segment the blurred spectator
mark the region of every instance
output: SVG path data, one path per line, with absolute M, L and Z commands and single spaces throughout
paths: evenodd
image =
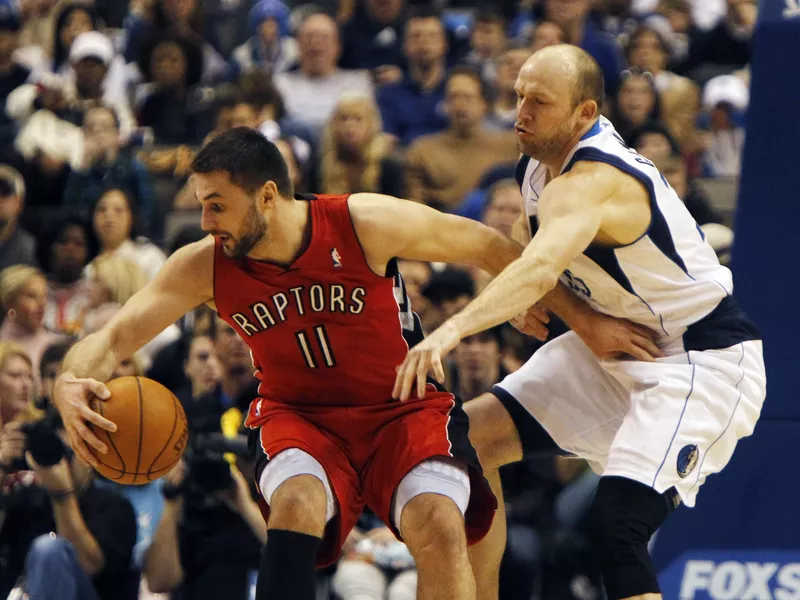
M 669 41 L 670 53 L 676 64 L 682 64 L 688 56 L 689 40 L 689 35 L 694 26 L 692 21 L 691 6 L 688 0 L 660 0 L 657 6 L 657 15 L 645 21 L 652 24 L 655 19 L 664 19 L 667 27 L 671 33 L 671 37 Z
M 404 146 L 421 136 L 438 132 L 448 126 L 443 108 L 446 72 L 447 41 L 444 26 L 438 13 L 420 8 L 409 15 L 405 30 L 404 50 L 408 65 L 407 76 L 400 82 L 378 88 L 377 99 L 384 126 L 384 131 L 398 138 Z
M 722 75 L 713 79 L 706 84 L 703 94 L 703 102 L 705 109 L 709 112 L 710 122 L 707 144 L 703 158 L 704 175 L 714 177 L 733 177 L 739 175 L 745 134 L 742 115 L 749 102 L 749 93 L 746 84 L 736 75 Z
M 389 528 L 371 513 L 365 511 L 347 539 L 341 560 L 338 563 L 332 581 L 333 590 L 341 600 L 416 600 L 417 574 L 413 560 L 405 544 L 397 539 Z
M 475 295 L 475 285 L 470 275 L 466 270 L 452 266 L 448 266 L 441 270 L 434 272 L 425 287 L 423 293 L 431 305 L 430 327 L 426 331 L 431 332 L 442 323 L 461 310 L 470 302 Z
M 6 114 L 6 99 L 13 90 L 27 81 L 31 73 L 30 69 L 18 63 L 14 57 L 14 53 L 17 49 L 20 25 L 19 19 L 10 6 L 4 4 L 0 9 L 0 143 L 5 144 L 14 139 L 15 131 L 11 126 L 12 122 Z
M 486 123 L 490 129 L 507 130 L 513 129 L 516 121 L 516 115 L 517 95 L 515 89 L 516 80 L 520 69 L 530 55 L 530 51 L 524 48 L 508 49 L 501 54 L 497 62 L 497 77 L 495 83 L 495 90 L 494 99 Z
M 612 35 L 622 47 L 626 45 L 629 37 L 636 29 L 639 24 L 639 18 L 633 11 L 633 0 L 599 0 L 595 2 L 595 8 L 601 12 L 602 16 L 601 26 L 602 30 Z
M 308 192 L 308 164 L 309 158 L 307 155 L 304 161 L 300 156 L 300 152 L 306 148 L 299 144 L 297 138 L 290 137 L 277 139 L 274 142 L 287 165 L 288 171 L 294 187 L 295 193 L 304 193 Z
M 188 405 L 214 389 L 219 381 L 221 368 L 215 352 L 214 342 L 209 334 L 196 334 L 191 336 L 189 343 L 187 356 L 183 364 L 183 370 L 188 381 L 187 386 L 177 391 L 176 395 L 184 406 Z
M 542 19 L 535 24 L 532 35 L 532 40 L 530 48 L 532 54 L 542 48 L 563 43 L 567 43 L 567 34 L 565 29 L 559 24 L 551 20 Z
M 447 389 L 456 396 L 465 399 L 474 398 L 490 390 L 495 383 L 503 379 L 507 374 L 502 370 L 501 359 L 501 327 L 494 328 L 462 339 L 453 351 L 452 365 Z
M 578 46 L 590 54 L 597 62 L 603 71 L 606 93 L 609 98 L 613 98 L 616 94 L 619 84 L 619 76 L 624 66 L 623 58 L 620 51 L 612 37 L 598 29 L 589 18 L 592 6 L 591 0 L 543 0 L 543 7 L 546 18 L 560 25 L 567 34 L 567 42 Z
M 158 37 L 152 38 L 143 49 L 138 63 L 147 82 L 152 84 L 139 112 L 139 121 L 142 126 L 151 128 L 157 142 L 168 144 L 199 144 L 211 129 L 211 105 L 203 100 L 203 88 L 199 87 L 203 64 L 202 50 L 194 41 L 171 34 L 163 34 Z
M 482 220 L 484 224 L 495 229 L 507 237 L 511 237 L 513 226 L 519 218 L 522 212 L 522 199 L 518 184 L 513 179 L 503 179 L 492 185 L 489 190 L 488 201 L 485 207 Z
M 79 167 L 71 172 L 68 178 L 63 200 L 64 206 L 85 216 L 100 197 L 104 190 L 113 187 L 130 190 L 139 209 L 139 223 L 144 231 L 153 231 L 155 224 L 156 202 L 152 179 L 145 166 L 134 157 L 131 152 L 124 147 L 120 135 L 118 119 L 112 108 L 101 106 L 87 109 L 83 117 L 83 131 L 84 137 L 83 158 Z
M 360 192 L 374 192 L 399 197 L 404 197 L 403 165 L 389 154 L 393 144 L 393 138 L 381 132 L 381 122 L 377 106 L 371 96 L 345 94 L 339 101 L 323 134 L 320 151 L 320 184 L 317 189 L 326 194 L 346 194 Z
M 633 68 L 622 73 L 622 82 L 616 100 L 613 105 L 610 119 L 621 136 L 626 142 L 630 142 L 630 137 L 649 121 L 658 120 L 660 113 L 659 97 L 655 87 L 654 76 L 649 72 Z
M 626 50 L 628 62 L 631 67 L 636 68 L 643 72 L 649 72 L 653 75 L 656 88 L 659 92 L 663 92 L 671 87 L 673 80 L 680 77 L 669 70 L 670 58 L 670 50 L 666 41 L 657 30 L 646 25 L 642 25 L 631 34 Z
M 406 0 L 359 0 L 353 15 L 342 27 L 343 48 L 340 64 L 343 68 L 358 69 L 369 69 L 379 85 L 398 83 L 403 77 L 402 67 L 405 62 L 402 50 L 402 46 L 406 20 Z
M 38 382 L 40 358 L 44 349 L 59 338 L 59 334 L 47 330 L 44 326 L 44 313 L 47 297 L 47 282 L 43 273 L 34 267 L 19 265 L 0 270 L 0 303 L 3 313 L 3 321 L 0 327 L 0 340 L 7 340 L 19 343 L 30 357 L 35 378 Z
M 701 154 L 705 147 L 706 141 L 697 126 L 700 120 L 700 89 L 692 80 L 682 77 L 675 77 L 668 89 L 661 93 L 661 120 L 680 149 L 693 177 L 699 175 L 701 170 Z
M 17 431 L 10 435 L 16 428 L 7 428 L 8 424 L 18 421 L 28 421 L 37 415 L 32 403 L 34 390 L 34 380 L 32 360 L 23 347 L 14 341 L 0 341 L 0 430 L 0 481 L 10 470 L 14 462 L 22 458 L 24 450 L 24 439 L 20 439 L 21 432 Z
M 48 278 L 48 294 L 44 320 L 45 324 L 49 329 L 77 335 L 81 330 L 83 325 L 82 321 L 90 300 L 90 283 L 84 276 L 84 269 L 97 253 L 97 243 L 91 230 L 84 221 L 76 218 L 68 218 L 57 223 L 48 236 L 49 245 L 45 246 L 41 254 L 41 264 Z
M 518 157 L 515 135 L 510 131 L 488 131 L 483 123 L 487 113 L 486 93 L 480 76 L 468 68 L 458 68 L 453 70 L 447 80 L 445 109 L 450 120 L 448 131 L 423 137 L 415 141 L 408 150 L 407 158 L 408 196 L 413 199 L 447 211 L 455 209 L 478 182 L 485 171 L 499 163 L 512 162 Z
M 227 73 L 228 65 L 215 48 L 214 23 L 204 17 L 202 3 L 198 0 L 155 0 L 148 2 L 134 3 L 125 24 L 127 39 L 125 57 L 129 62 L 137 61 L 151 39 L 172 38 L 177 37 L 189 41 L 200 49 L 202 59 L 200 63 L 201 73 L 200 79 L 207 84 L 211 84 L 225 77 Z
M 92 215 L 94 231 L 99 241 L 101 255 L 113 254 L 137 263 L 149 280 L 153 278 L 166 261 L 166 256 L 160 249 L 145 238 L 134 239 L 136 207 L 128 191 L 113 188 L 104 192 L 93 208 Z
M 727 0 L 727 14 L 711 31 L 694 30 L 690 36 L 689 54 L 686 60 L 680 67 L 682 72 L 702 84 L 717 75 L 729 73 L 748 64 L 751 56 L 751 40 L 757 17 L 758 8 L 756 0 Z
M 698 224 L 706 240 L 717 253 L 721 262 L 727 263 L 733 242 L 733 231 L 725 225 L 723 216 L 714 209 L 709 197 L 696 181 L 689 177 L 684 161 L 677 154 L 669 157 L 656 160 L 655 164 L 684 203 L 692 216 Z
M 75 342 L 75 338 L 54 342 L 45 349 L 40 360 L 40 375 L 41 387 L 40 396 L 36 404 L 39 409 L 46 411 L 55 408 L 52 402 L 54 385 L 56 380 L 62 371 L 62 363 L 64 358 L 69 350 Z
M 672 137 L 667 129 L 659 121 L 648 121 L 632 134 L 629 139 L 629 145 L 643 156 L 651 160 L 663 159 L 674 154 L 680 154 L 680 148 Z
M 61 75 L 67 75 L 69 71 L 69 57 L 72 44 L 79 35 L 86 32 L 97 30 L 98 20 L 97 15 L 90 3 L 65 3 L 57 15 L 54 24 L 53 47 L 51 57 L 51 63 L 46 70 Z
M 433 324 L 437 318 L 431 311 L 431 303 L 423 293 L 433 275 L 433 269 L 429 263 L 416 261 L 398 260 L 397 265 L 398 270 L 402 277 L 412 310 L 418 315 L 424 331 L 431 332 L 435 328 Z
M 6 498 L 0 542 L 7 550 L 9 574 L 25 574 L 22 588 L 30 600 L 50 600 L 67 597 L 67 591 L 73 590 L 72 597 L 84 600 L 132 600 L 136 599 L 137 583 L 130 569 L 132 552 L 136 537 L 136 519 L 131 505 L 116 493 L 101 488 L 94 483 L 94 471 L 73 455 L 58 417 L 51 417 L 38 427 L 38 437 L 47 436 L 47 444 L 58 444 L 58 452 L 62 458 L 52 467 L 42 467 L 28 454 L 27 463 L 37 478 L 21 479 Z
M 19 219 L 24 207 L 25 195 L 25 187 L 23 179 L 19 172 L 7 165 L 0 165 L 0 270 L 13 265 L 25 264 L 36 265 L 36 239 L 19 226 Z
M 249 12 L 248 21 L 252 34 L 248 41 L 235 49 L 232 58 L 234 69 L 234 75 L 250 73 L 255 70 L 262 70 L 272 73 L 278 73 L 286 71 L 294 65 L 298 56 L 297 42 L 291 35 L 290 15 L 288 7 L 279 0 L 258 0 Z
M 347 91 L 373 95 L 372 83 L 368 72 L 359 70 L 346 70 L 338 68 L 336 64 L 341 53 L 341 40 L 339 36 L 338 26 L 332 18 L 322 13 L 315 13 L 306 17 L 298 27 L 299 69 L 295 72 L 278 74 L 275 78 L 275 82 L 284 100 L 288 113 L 319 134 L 332 113 L 335 106 L 342 94 Z
M 499 14 L 496 7 L 489 6 L 480 8 L 475 16 L 470 37 L 470 51 L 465 57 L 463 62 L 477 69 L 487 84 L 493 84 L 498 76 L 498 60 L 501 54 L 507 49 L 508 43 L 505 28 L 505 22 L 503 16 Z

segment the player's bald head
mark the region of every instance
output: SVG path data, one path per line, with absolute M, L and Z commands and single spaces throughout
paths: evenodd
M 579 47 L 567 44 L 561 44 L 543 48 L 532 55 L 523 66 L 520 72 L 521 77 L 525 72 L 540 71 L 558 77 L 565 78 L 571 88 L 575 107 L 587 100 L 592 100 L 597 103 L 598 107 L 602 107 L 605 97 L 603 73 L 597 62 L 586 52 Z

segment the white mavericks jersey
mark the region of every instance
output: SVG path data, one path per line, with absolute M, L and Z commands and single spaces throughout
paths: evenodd
M 562 275 L 562 282 L 586 299 L 594 308 L 609 315 L 634 321 L 662 334 L 662 346 L 679 340 L 690 327 L 711 316 L 715 326 L 701 328 L 704 340 L 686 344 L 688 349 L 722 348 L 746 338 L 753 339 L 759 337 L 756 330 L 745 318 L 732 299 L 733 284 L 731 271 L 720 264 L 713 249 L 683 203 L 652 162 L 628 147 L 606 118 L 601 117 L 573 148 L 561 169 L 564 174 L 578 161 L 605 162 L 637 179 L 649 193 L 652 214 L 650 226 L 639 239 L 628 245 L 614 247 L 592 243 Z M 546 180 L 546 165 L 524 156 L 517 165 L 517 175 L 532 233 L 538 228 L 537 205 Z

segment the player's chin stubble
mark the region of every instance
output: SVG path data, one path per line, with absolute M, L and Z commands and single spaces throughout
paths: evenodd
M 255 205 L 251 205 L 250 209 L 244 220 L 239 238 L 233 249 L 228 253 L 231 258 L 240 259 L 247 255 L 255 246 L 267 233 L 267 226 L 260 214 L 255 210 Z

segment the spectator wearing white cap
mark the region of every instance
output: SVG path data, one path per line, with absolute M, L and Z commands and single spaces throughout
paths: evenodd
M 22 140 L 18 137 L 17 146 L 21 153 L 27 157 L 37 150 L 47 150 L 52 157 L 64 162 L 80 161 L 82 154 L 82 141 L 79 126 L 83 119 L 83 112 L 90 107 L 104 104 L 113 108 L 119 119 L 122 138 L 126 139 L 136 124 L 127 100 L 118 98 L 108 92 L 106 85 L 110 66 L 115 56 L 113 45 L 109 38 L 97 31 L 87 31 L 77 36 L 71 45 L 69 57 L 70 65 L 74 72 L 74 81 L 53 75 L 40 74 L 37 84 L 26 84 L 17 88 L 8 96 L 6 112 L 20 124 L 34 130 L 21 132 Z M 46 139 L 55 136 L 59 139 Z M 35 123 L 29 123 L 35 117 Z
M 742 79 L 734 75 L 722 75 L 712 79 L 706 84 L 703 94 L 703 103 L 710 116 L 709 134 L 703 164 L 705 174 L 712 177 L 732 177 L 739 175 L 741 163 L 741 155 L 744 144 L 745 131 L 743 124 L 743 114 L 749 102 L 749 94 L 747 86 Z

